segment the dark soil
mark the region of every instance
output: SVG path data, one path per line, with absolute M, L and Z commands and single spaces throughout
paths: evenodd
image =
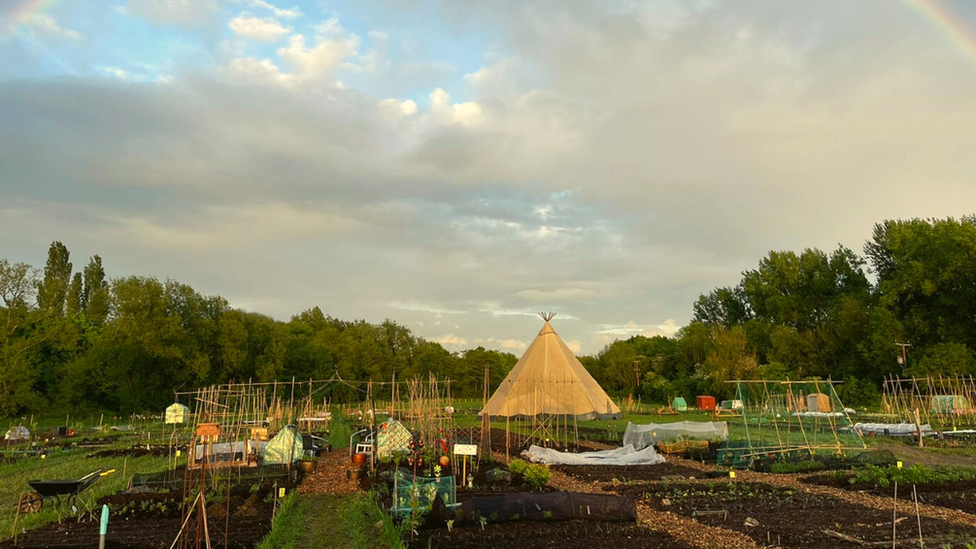
M 706 477 L 705 472 L 686 466 L 670 462 L 661 464 L 650 466 L 625 466 L 559 465 L 551 466 L 552 470 L 561 472 L 584 481 L 608 482 L 615 480 L 620 482 L 637 481 L 652 481 L 669 480 L 663 477 L 672 477 L 677 476 L 700 479 Z
M 976 514 L 976 480 L 920 484 L 914 485 L 920 503 L 934 505 Z M 894 485 L 883 488 L 872 483 L 861 483 L 851 484 L 848 476 L 818 475 L 805 478 L 804 482 L 817 485 L 833 487 L 846 490 L 866 492 L 891 499 L 894 495 Z M 899 499 L 911 500 L 913 486 L 900 485 L 898 489 Z
M 168 447 L 134 447 L 126 449 L 113 449 L 101 450 L 90 454 L 86 457 L 92 458 L 105 457 L 140 457 L 145 456 L 166 457 L 172 455 L 174 449 Z
M 534 522 L 527 521 L 518 523 L 488 524 L 483 529 L 479 526 L 456 528 L 449 532 L 445 529 L 421 532 L 411 545 L 412 549 L 441 548 L 492 549 L 509 547 L 516 548 L 527 548 L 592 549 L 596 547 L 611 547 L 617 549 L 691 549 L 691 546 L 673 538 L 666 533 L 647 529 L 632 523 L 609 523 L 584 521 Z
M 181 522 L 179 517 L 171 519 L 145 519 L 117 520 L 110 523 L 106 546 L 109 549 L 168 549 L 180 530 Z M 89 549 L 99 546 L 99 525 L 97 521 L 80 523 L 67 521 L 61 524 L 54 523 L 20 536 L 16 546 L 9 540 L 0 544 L 0 549 L 17 548 L 66 548 Z M 234 549 L 253 549 L 271 528 L 271 519 L 269 511 L 265 516 L 254 518 L 230 517 L 228 547 Z M 210 518 L 208 524 L 212 545 L 223 548 L 225 519 Z
M 758 544 L 805 549 L 832 549 L 862 546 L 826 533 L 826 529 L 868 542 L 879 542 L 892 539 L 892 515 L 890 510 L 881 510 L 851 503 L 836 498 L 774 487 L 759 483 L 718 482 L 714 483 L 673 483 L 668 485 L 620 486 L 616 491 L 641 497 L 653 508 L 695 518 L 702 524 L 723 527 L 741 532 L 753 538 Z M 936 547 L 950 540 L 971 540 L 976 538 L 976 529 L 923 517 L 920 524 L 926 537 Z M 899 537 L 909 539 L 917 535 L 916 522 L 901 522 Z M 746 519 L 758 520 L 758 526 L 746 526 Z M 717 510 L 720 514 L 702 514 Z
M 182 492 L 156 493 L 117 494 L 99 499 L 98 505 L 108 504 L 112 511 L 106 547 L 121 549 L 168 549 L 180 530 L 183 517 L 181 508 Z M 222 497 L 208 507 L 208 526 L 213 546 L 223 548 L 225 527 L 228 527 L 228 547 L 236 549 L 253 549 L 270 530 L 273 504 L 265 501 L 268 490 L 263 488 L 254 492 L 242 489 L 232 490 L 229 507 L 226 499 Z M 19 536 L 17 547 L 89 548 L 98 546 L 98 522 L 79 522 L 65 520 L 62 524 L 53 523 Z M 0 544 L 0 549 L 14 547 L 10 541 Z M 189 525 L 195 529 L 196 520 L 191 517 Z

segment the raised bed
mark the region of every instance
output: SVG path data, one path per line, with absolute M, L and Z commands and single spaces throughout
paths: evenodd
M 762 546 L 768 545 L 804 549 L 829 549 L 861 547 L 876 542 L 890 542 L 892 533 L 892 509 L 879 509 L 851 503 L 838 498 L 773 487 L 762 483 L 718 482 L 712 483 L 676 483 L 619 487 L 616 492 L 640 497 L 653 508 L 693 518 L 704 525 L 719 526 L 744 533 Z M 922 516 L 921 525 L 925 539 L 935 548 L 949 540 L 970 540 L 976 538 L 976 529 Z M 900 522 L 898 539 L 917 539 L 917 523 L 915 517 L 906 517 Z
M 914 486 L 920 503 L 934 505 L 962 511 L 976 515 L 976 480 L 918 484 Z M 851 484 L 848 477 L 829 475 L 818 475 L 805 478 L 803 482 L 816 485 L 828 486 L 851 491 L 865 492 L 888 498 L 892 498 L 894 494 L 894 486 L 880 487 L 872 483 L 863 483 Z M 898 488 L 899 499 L 910 500 L 912 496 L 912 485 L 900 484 Z
M 438 548 L 493 549 L 507 547 L 542 549 L 592 549 L 598 547 L 612 547 L 616 549 L 688 549 L 692 547 L 662 532 L 651 530 L 632 523 L 608 523 L 584 521 L 538 522 L 525 521 L 499 524 L 487 524 L 483 529 L 479 526 L 455 527 L 451 532 L 445 529 L 421 532 L 410 546 L 415 549 Z
M 705 478 L 707 473 L 694 468 L 670 462 L 654 465 L 623 466 L 563 465 L 550 466 L 552 470 L 558 471 L 584 481 L 609 482 L 615 480 L 620 482 L 637 481 L 654 481 L 667 480 L 663 477 Z

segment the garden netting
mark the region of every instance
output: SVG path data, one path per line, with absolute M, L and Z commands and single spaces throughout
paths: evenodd
M 556 465 L 613 465 L 617 466 L 634 465 L 652 465 L 664 463 L 665 459 L 656 452 L 653 447 L 648 447 L 638 451 L 631 445 L 626 445 L 620 448 L 609 450 L 576 453 L 562 452 L 552 449 L 531 445 L 529 449 L 523 452 L 523 456 L 531 462 Z
M 638 449 L 656 445 L 659 441 L 696 439 L 716 442 L 728 440 L 728 424 L 724 422 L 704 422 L 682 421 L 678 422 L 658 424 L 654 423 L 646 424 L 634 424 L 629 422 L 624 433 L 622 443 L 625 446 L 629 444 Z
M 420 477 L 398 470 L 394 474 L 394 487 L 392 511 L 395 515 L 404 516 L 416 513 L 425 514 L 431 510 L 436 502 L 449 507 L 454 505 L 456 497 L 455 480 L 454 476 L 434 477 Z

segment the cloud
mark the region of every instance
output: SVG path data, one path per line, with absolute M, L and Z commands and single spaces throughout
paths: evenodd
M 418 109 L 417 104 L 412 100 L 385 99 L 379 103 L 379 107 L 385 113 L 393 119 L 397 119 L 415 114 Z
M 47 35 L 67 38 L 73 40 L 81 40 L 83 37 L 79 32 L 62 27 L 54 18 L 46 14 L 41 13 L 33 15 L 26 20 L 27 25 L 34 28 Z
M 292 30 L 284 26 L 276 20 L 272 18 L 256 18 L 245 12 L 230 20 L 228 27 L 236 34 L 253 40 L 271 42 L 276 41 L 283 36 L 290 33 Z
M 453 334 L 446 334 L 430 339 L 433 342 L 438 343 L 445 347 L 462 348 L 468 345 L 468 340 L 457 336 Z
M 564 341 L 569 349 L 575 354 L 577 355 L 581 354 L 583 349 L 583 345 L 581 341 L 577 340 L 567 340 L 569 341 Z
M 457 103 L 453 104 L 450 103 L 450 94 L 441 88 L 437 88 L 429 94 L 430 112 L 431 116 L 436 120 L 451 124 L 456 124 L 469 127 L 479 125 L 484 119 L 484 115 L 480 106 L 474 102 Z
M 355 54 L 359 43 L 358 39 L 354 36 L 338 40 L 318 39 L 315 46 L 309 48 L 303 35 L 299 34 L 291 37 L 287 45 L 277 51 L 278 56 L 288 64 L 296 74 L 305 79 L 318 80 L 326 80 L 331 79 L 336 68 L 346 59 Z
M 109 75 L 121 80 L 127 80 L 129 77 L 129 72 L 121 68 L 112 66 L 108 66 L 106 67 L 101 67 L 101 71 L 108 75 Z
M 220 7 L 217 0 L 129 0 L 124 9 L 125 13 L 137 16 L 158 24 L 191 27 L 200 27 L 213 21 L 219 13 Z
M 340 24 L 337 18 L 333 17 L 323 21 L 313 27 L 317 34 L 326 36 L 341 35 L 346 33 L 345 29 Z
M 514 353 L 524 351 L 528 346 L 528 342 L 523 340 L 510 338 L 508 339 L 497 339 L 493 337 L 486 338 L 488 339 L 481 338 L 473 340 L 475 345 L 498 349 L 504 351 Z
M 976 74 L 968 60 L 905 7 L 885 0 L 757 3 L 705 2 L 450 2 L 417 25 L 414 2 L 395 2 L 375 17 L 359 18 L 347 26 L 375 30 L 359 39 L 335 19 L 299 26 L 263 6 L 202 0 L 133 0 L 125 9 L 154 23 L 187 26 L 174 41 L 199 44 L 200 54 L 146 71 L 129 62 L 95 56 L 76 77 L 0 78 L 0 204 L 19 215 L 0 215 L 0 247 L 8 258 L 42 264 L 49 241 L 62 238 L 77 255 L 102 254 L 114 275 L 136 273 L 172 277 L 283 319 L 315 302 L 339 318 L 396 319 L 428 338 L 449 331 L 462 340 L 524 340 L 539 332 L 538 310 L 558 310 L 554 328 L 589 353 L 611 339 L 670 332 L 689 319 L 694 298 L 716 286 L 733 284 L 770 249 L 861 247 L 876 221 L 900 217 L 961 215 L 976 199 L 971 125 Z M 226 29 L 242 5 L 302 32 L 260 45 Z M 22 41 L 8 40 L 3 53 L 24 51 Z M 90 29 L 65 18 L 66 27 Z
M 283 73 L 277 65 L 270 59 L 259 59 L 251 57 L 249 58 L 240 58 L 232 59 L 226 68 L 226 72 L 233 77 L 241 78 L 250 81 L 287 86 L 292 86 L 298 84 L 298 77 L 295 75 Z
M 292 19 L 300 17 L 304 15 L 301 9 L 297 7 L 286 9 L 279 8 L 262 0 L 253 0 L 249 5 L 251 7 L 262 8 L 270 11 L 277 17 Z

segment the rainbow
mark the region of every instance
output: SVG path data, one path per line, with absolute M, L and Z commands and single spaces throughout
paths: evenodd
M 12 9 L 10 9 L 6 15 L 6 22 L 9 29 L 12 29 L 29 19 L 33 16 L 42 12 L 59 0 L 22 0 L 19 4 L 15 3 Z
M 964 55 L 976 63 L 976 39 L 971 31 L 945 4 L 943 0 L 903 0 L 908 6 L 928 20 L 954 43 Z

